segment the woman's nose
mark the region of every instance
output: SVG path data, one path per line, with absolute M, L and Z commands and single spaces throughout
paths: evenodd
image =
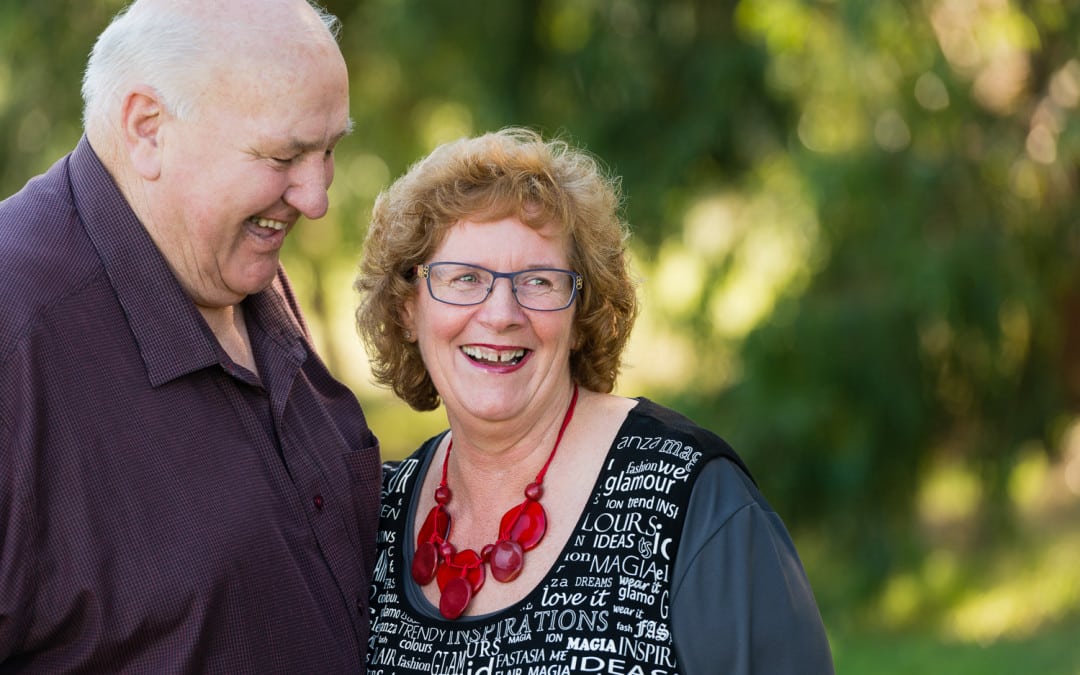
M 516 323 L 520 321 L 522 316 L 522 310 L 514 293 L 511 280 L 507 278 L 497 278 L 494 282 L 492 289 L 481 307 L 485 320 L 497 323 Z

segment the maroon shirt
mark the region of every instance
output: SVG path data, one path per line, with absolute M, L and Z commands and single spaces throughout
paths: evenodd
M 368 630 L 367 599 L 378 519 L 379 449 L 354 396 L 330 375 L 313 349 L 284 273 L 270 288 L 245 300 L 243 307 L 260 377 L 234 364 L 219 345 L 84 138 L 74 152 L 0 205 L 0 673 L 81 672 L 362 673 Z

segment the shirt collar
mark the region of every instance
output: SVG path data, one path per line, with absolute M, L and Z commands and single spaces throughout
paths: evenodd
M 111 176 L 84 136 L 71 155 L 71 181 L 75 202 L 87 232 L 96 249 L 137 342 L 151 384 L 155 387 L 200 369 L 221 364 L 227 358 L 192 301 L 184 291 L 146 230 L 128 204 Z M 302 359 L 305 352 L 300 343 L 304 328 L 283 305 L 281 281 L 276 281 L 273 287 L 245 300 L 245 308 L 262 327 L 274 327 L 266 332 L 279 343 L 288 346 L 294 358 Z

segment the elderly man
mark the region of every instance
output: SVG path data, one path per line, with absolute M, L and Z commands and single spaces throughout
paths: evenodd
M 336 43 L 336 19 L 302 0 L 137 0 L 101 33 L 84 78 L 85 136 L 71 153 L 0 205 L 0 524 L 0 673 L 76 672 L 361 673 L 368 634 L 368 592 L 378 515 L 378 447 L 354 396 L 331 376 L 315 352 L 278 255 L 284 240 L 300 219 L 325 215 L 335 146 L 349 130 L 347 69 Z

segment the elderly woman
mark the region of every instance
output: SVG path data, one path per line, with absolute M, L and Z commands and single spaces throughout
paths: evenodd
M 369 667 L 373 673 L 832 673 L 829 647 L 812 593 L 794 547 L 779 517 L 764 500 L 742 462 L 722 439 L 655 402 L 612 395 L 613 386 L 638 306 L 624 251 L 628 231 L 618 214 L 620 187 L 588 154 L 522 129 L 510 129 L 444 145 L 412 168 L 377 199 L 356 286 L 362 296 L 357 321 L 372 358 L 375 378 L 418 411 L 444 405 L 450 429 L 429 440 L 386 475 L 377 566 L 374 582 Z

